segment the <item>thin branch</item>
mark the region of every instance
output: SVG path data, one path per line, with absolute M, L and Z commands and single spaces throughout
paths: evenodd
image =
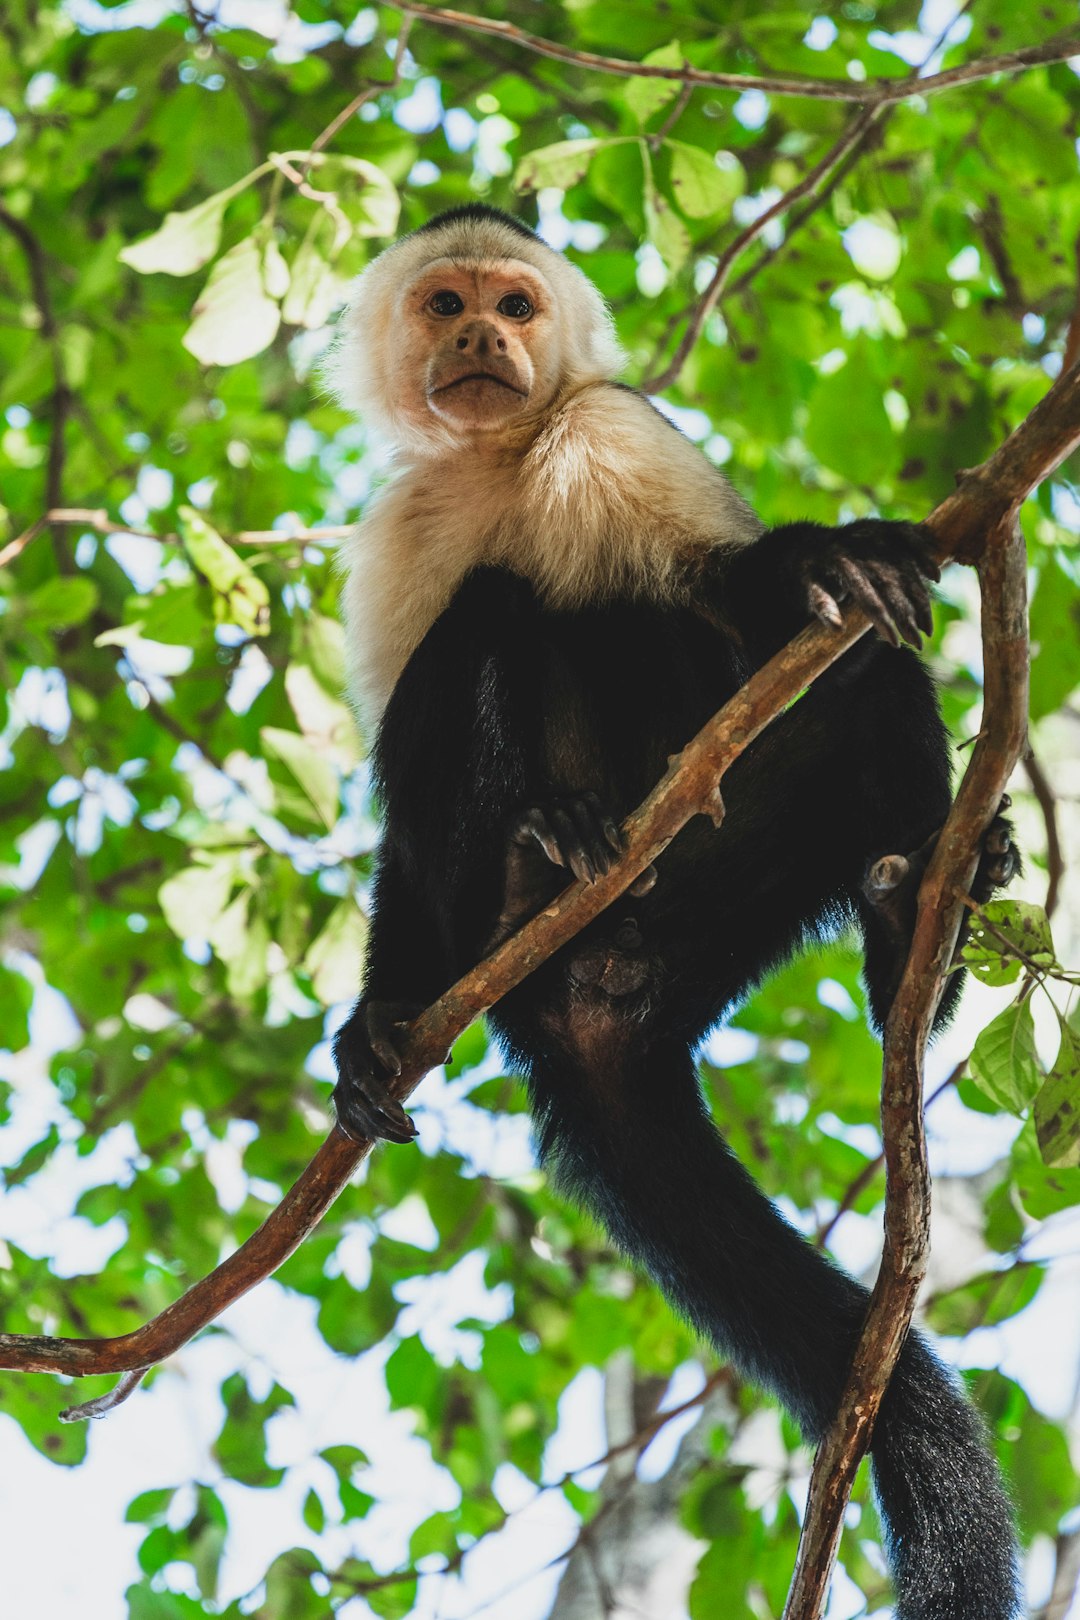
M 369 80 L 364 87 L 331 121 L 312 142 L 310 149 L 312 155 L 322 150 L 348 121 L 366 104 L 380 94 L 395 87 L 399 83 L 413 19 L 406 13 L 402 18 L 395 50 L 392 75 L 389 80 Z
M 884 1149 L 868 1161 L 847 1186 L 834 1211 L 825 1222 L 820 1225 L 814 1239 L 815 1247 L 824 1248 L 840 1220 L 854 1205 L 860 1195 L 885 1165 Z M 927 1098 L 923 1110 L 924 1115 L 943 1093 L 957 1083 L 962 1078 L 970 1058 L 965 1055 Z
M 881 1265 L 838 1414 L 818 1449 L 785 1620 L 819 1620 L 824 1613 L 847 1504 L 859 1464 L 868 1447 L 880 1405 L 909 1329 L 929 1252 L 929 1177 L 922 1120 L 922 1066 L 929 1031 L 952 961 L 966 896 L 977 865 L 981 836 L 991 821 L 1026 742 L 1028 678 L 1025 548 L 1014 508 L 1001 515 L 988 536 L 979 566 L 983 621 L 985 712 L 983 729 L 920 888 L 915 932 L 902 980 L 885 1029 L 882 1108 L 886 1171 L 885 1242 Z
M 1024 758 L 1025 770 L 1043 817 L 1047 846 L 1047 889 L 1044 906 L 1047 916 L 1052 917 L 1058 902 L 1061 884 L 1065 871 L 1065 861 L 1058 823 L 1056 797 L 1051 783 L 1033 751 L 1030 747 Z
M 1080 36 L 1067 36 L 969 63 L 911 82 L 907 76 L 864 81 L 825 79 L 792 75 L 751 75 L 694 68 L 687 63 L 676 67 L 641 63 L 581 50 L 535 35 L 509 22 L 441 7 L 418 4 L 413 0 L 386 0 L 391 8 L 438 27 L 496 36 L 528 51 L 585 69 L 627 78 L 650 78 L 738 91 L 759 90 L 768 94 L 796 96 L 863 104 L 887 104 L 1039 65 L 1063 61 L 1080 52 Z
M 49 510 L 0 550 L 0 568 L 12 561 L 47 527 L 76 527 L 105 536 L 127 535 L 151 540 L 161 544 L 182 544 L 180 537 L 173 533 L 160 533 L 135 527 L 113 520 L 105 509 L 55 507 Z M 223 536 L 230 544 L 251 546 L 325 544 L 348 537 L 352 532 L 352 525 L 281 530 L 251 530 Z
M 1051 1595 L 1046 1607 L 1040 1612 L 1036 1620 L 1067 1620 L 1080 1584 L 1080 1528 L 1057 1535 L 1055 1546 L 1055 1567 Z
M 811 195 L 841 161 L 858 148 L 871 131 L 887 114 L 887 107 L 876 105 L 865 109 L 852 119 L 839 139 L 809 172 L 739 233 L 719 257 L 712 277 L 695 307 L 682 337 L 671 360 L 663 370 L 644 381 L 641 386 L 647 393 L 660 393 L 675 382 L 726 286 L 735 263 L 748 246 L 760 236 L 770 222 L 803 198 Z
M 732 267 L 745 250 L 760 237 L 771 220 L 785 213 L 805 197 L 806 201 L 787 224 L 782 243 L 762 254 L 735 284 L 735 292 L 743 289 L 784 248 L 798 229 L 823 205 L 841 179 L 848 173 L 873 135 L 877 140 L 896 107 L 876 105 L 863 110 L 842 133 L 837 142 L 809 172 L 760 215 L 732 242 L 719 259 L 714 274 L 690 317 L 686 331 L 667 367 L 643 385 L 647 392 L 659 392 L 674 384 L 697 341 L 709 316 L 727 287 Z M 967 0 L 964 6 L 953 16 L 932 43 L 923 60 L 906 76 L 913 84 L 946 43 L 954 27 L 973 1 Z
M 1078 236 L 1075 246 L 1075 253 L 1077 269 L 1077 288 L 1073 309 L 1067 330 L 1062 360 L 1062 373 L 1067 372 L 1080 358 L 1080 236 Z
M 445 993 L 413 1023 L 404 1042 L 402 1072 L 390 1089 L 404 1101 L 467 1026 L 618 897 L 661 853 L 682 826 L 697 813 L 717 814 L 719 781 L 725 770 L 808 683 L 824 671 L 869 628 L 863 615 L 849 608 L 840 629 L 811 625 L 757 672 L 672 762 L 662 781 L 627 822 L 628 848 L 622 860 L 590 887 L 576 880 L 542 912 Z M 103 1339 L 0 1334 L 0 1367 L 75 1375 L 142 1370 L 172 1354 L 292 1254 L 337 1197 L 373 1144 L 351 1140 L 335 1126 L 282 1202 L 242 1246 L 159 1315 L 130 1333 Z M 1080 369 L 1059 380 L 1032 413 L 983 466 L 967 474 L 961 486 L 928 519 L 942 558 L 959 554 L 977 557 L 985 536 L 1080 443 Z M 960 819 L 951 818 L 923 888 L 927 896 L 941 886 L 941 874 L 961 871 L 954 844 L 969 833 L 975 812 L 963 790 Z M 899 1107 L 896 1068 L 898 1039 L 893 1020 L 885 1120 L 890 1140 Z M 934 918 L 923 903 L 912 963 L 924 952 Z M 895 1198 L 888 1208 L 888 1253 L 899 1253 Z M 897 1004 L 912 1009 L 911 963 Z M 995 690 L 988 667 L 988 700 Z M 912 1083 L 905 1071 L 901 1091 Z

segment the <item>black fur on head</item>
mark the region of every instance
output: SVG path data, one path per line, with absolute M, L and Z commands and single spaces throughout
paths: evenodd
M 419 235 L 432 230 L 459 223 L 493 221 L 530 240 L 538 240 L 535 232 L 518 218 L 502 210 L 479 201 L 454 206 L 437 214 L 416 229 L 412 234 Z

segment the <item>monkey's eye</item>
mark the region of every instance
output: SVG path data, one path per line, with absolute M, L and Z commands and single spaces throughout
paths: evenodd
M 441 317 L 450 317 L 461 313 L 464 308 L 463 299 L 456 293 L 449 290 L 438 290 L 428 300 L 427 307 L 434 314 Z
M 528 298 L 522 293 L 509 293 L 500 300 L 497 306 L 498 312 L 510 318 L 518 320 L 525 320 L 533 314 L 533 306 Z

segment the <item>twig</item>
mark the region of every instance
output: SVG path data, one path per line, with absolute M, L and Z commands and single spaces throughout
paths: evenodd
M 885 1163 L 885 1153 L 884 1149 L 867 1162 L 847 1186 L 835 1210 L 827 1220 L 820 1225 L 814 1239 L 815 1247 L 824 1248 L 843 1215 L 851 1209 L 861 1193 L 874 1179 Z M 927 1098 L 923 1110 L 924 1115 L 942 1094 L 956 1084 L 963 1075 L 970 1058 L 965 1055 Z
M 839 163 L 859 146 L 877 123 L 886 115 L 887 108 L 876 105 L 860 112 L 849 124 L 839 139 L 809 172 L 740 232 L 719 257 L 714 273 L 693 311 L 683 335 L 670 362 L 662 371 L 645 380 L 641 385 L 647 393 L 660 393 L 675 382 L 727 284 L 733 265 L 749 245 L 760 236 L 771 221 L 804 197 L 809 196 Z
M 1060 887 L 1065 871 L 1065 860 L 1060 837 L 1057 814 L 1057 801 L 1051 784 L 1033 750 L 1029 748 L 1023 760 L 1026 773 L 1043 817 L 1047 846 L 1047 889 L 1044 906 L 1047 916 L 1052 917 L 1058 903 Z
M 688 321 L 687 328 L 669 365 L 642 385 L 649 392 L 659 392 L 673 384 L 699 338 L 707 319 L 727 287 L 733 264 L 764 231 L 771 220 L 786 212 L 804 198 L 809 199 L 788 223 L 783 243 L 758 257 L 736 284 L 735 291 L 743 289 L 775 256 L 812 214 L 821 207 L 841 178 L 851 169 L 872 134 L 879 134 L 894 110 L 894 105 L 866 107 L 843 132 L 837 142 L 807 174 L 745 228 L 720 257 L 712 277 Z M 936 37 L 921 62 L 913 67 L 907 77 L 913 83 L 923 83 L 920 75 L 946 43 L 959 18 L 968 10 L 972 0 L 968 1 Z
M 1077 270 L 1077 289 L 1073 309 L 1067 330 L 1062 359 L 1062 373 L 1067 372 L 1080 358 L 1080 237 L 1078 237 L 1075 246 L 1075 251 Z
M 669 66 L 641 63 L 577 49 L 537 36 L 509 22 L 441 7 L 418 4 L 413 0 L 386 0 L 391 8 L 438 27 L 493 35 L 540 55 L 593 71 L 629 78 L 651 78 L 739 91 L 759 90 L 769 94 L 798 96 L 863 104 L 887 104 L 1034 66 L 1062 61 L 1080 52 L 1080 36 L 1065 37 L 964 64 L 912 83 L 908 78 L 863 81 L 825 79 L 792 75 L 752 75 L 694 68 L 688 64 Z
M 848 1499 L 859 1463 L 868 1448 L 880 1404 L 907 1334 L 929 1254 L 929 1178 L 922 1121 L 922 1065 L 928 1034 L 952 960 L 966 895 L 977 865 L 979 846 L 1026 742 L 1028 674 L 1025 548 L 1014 508 L 1001 515 L 988 536 L 979 566 L 983 621 L 985 716 L 983 729 L 920 888 L 915 933 L 902 980 L 885 1029 L 882 1109 L 886 1172 L 885 1245 L 880 1268 L 840 1409 L 817 1453 L 785 1620 L 819 1620 L 824 1612 Z
M 105 509 L 55 507 L 48 510 L 25 530 L 0 550 L 0 568 L 12 561 L 47 527 L 77 527 L 106 536 L 127 535 L 151 540 L 161 544 L 182 544 L 180 537 L 173 533 L 162 533 L 141 529 L 113 520 Z M 251 546 L 324 544 L 348 537 L 353 529 L 347 525 L 288 530 L 252 530 L 223 536 L 230 544 Z
M 379 94 L 395 87 L 399 82 L 407 48 L 408 39 L 413 20 L 409 14 L 404 14 L 400 24 L 393 62 L 392 77 L 388 80 L 369 80 L 365 86 L 331 121 L 312 142 L 310 149 L 312 155 L 322 150 L 338 132 L 362 107 Z
M 757 673 L 674 759 L 662 781 L 627 822 L 628 848 L 622 860 L 591 887 L 574 881 L 547 908 L 450 989 L 412 1024 L 403 1047 L 403 1068 L 391 1088 L 398 1100 L 406 1099 L 464 1029 L 624 891 L 695 813 L 716 814 L 719 780 L 727 768 L 804 687 L 833 662 L 869 628 L 864 616 L 849 608 L 841 629 L 809 626 Z M 0 1334 L 0 1367 L 75 1375 L 142 1370 L 171 1355 L 226 1308 L 280 1266 L 295 1251 L 341 1191 L 373 1144 L 352 1141 L 335 1126 L 283 1201 L 241 1247 L 158 1316 L 130 1333 L 103 1339 Z M 968 473 L 960 486 L 927 519 L 941 555 L 977 556 L 987 534 L 1080 443 L 1080 371 L 1059 380 L 1032 413 L 983 466 Z M 897 1005 L 913 1011 L 913 978 L 935 925 L 930 900 L 962 868 L 954 845 L 969 834 L 977 813 L 966 785 L 927 875 L 915 946 Z M 910 1072 L 896 1073 L 904 1041 L 891 1020 L 886 1115 L 888 1141 L 912 1084 Z M 901 1254 L 895 1197 L 888 1206 L 888 1256 Z M 999 713 L 997 668 L 987 667 L 987 694 L 993 715 Z M 889 1177 L 895 1186 L 899 1167 L 893 1162 Z M 950 917 L 959 903 L 950 899 Z
M 1058 1534 L 1055 1544 L 1055 1566 L 1051 1595 L 1045 1608 L 1040 1612 L 1036 1620 L 1067 1620 L 1080 1582 L 1080 1528 Z

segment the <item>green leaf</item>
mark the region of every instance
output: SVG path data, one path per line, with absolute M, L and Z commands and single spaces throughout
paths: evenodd
M 656 248 L 668 269 L 676 274 L 689 257 L 691 246 L 690 237 L 685 225 L 667 200 L 656 187 L 651 171 L 651 166 L 646 162 L 645 171 L 643 201 L 646 226 L 649 239 Z
M 1046 1165 L 1040 1152 L 1034 1120 L 1029 1120 L 1013 1145 L 1011 1158 L 1016 1191 L 1027 1214 L 1038 1220 L 1046 1219 L 1049 1215 L 1080 1205 L 1080 1169 L 1053 1167 Z
M 165 881 L 158 892 L 159 902 L 167 924 L 180 939 L 205 938 L 227 906 L 234 886 L 240 876 L 236 857 L 229 856 L 206 863 L 198 861 Z
M 1035 1099 L 1034 1118 L 1039 1146 L 1044 1162 L 1052 1168 L 1080 1168 L 1080 1035 L 1068 1024 L 1062 1021 L 1060 1046 L 1056 1059 Z
M 339 786 L 337 771 L 311 741 L 295 732 L 276 727 L 265 726 L 260 733 L 264 748 L 281 761 L 301 788 L 317 819 L 328 830 L 332 830 L 338 819 L 339 801 Z
M 897 457 L 897 441 L 884 406 L 883 393 L 866 358 L 866 345 L 860 345 L 844 366 L 819 381 L 810 399 L 804 443 L 819 461 L 853 483 L 874 485 L 886 476 Z
M 1036 1052 L 1030 998 L 1023 997 L 999 1014 L 981 1033 L 975 1043 L 971 1060 L 971 1074 L 983 1091 L 1005 1111 L 1020 1113 L 1032 1102 L 1042 1082 L 1042 1072 Z
M 630 79 L 623 92 L 626 104 L 640 125 L 644 127 L 654 115 L 673 101 L 681 91 L 679 80 L 642 77 Z M 672 40 L 669 44 L 651 52 L 643 59 L 643 66 L 678 68 L 685 65 L 686 59 L 679 40 Z
M 326 1525 L 326 1514 L 321 1499 L 315 1490 L 309 1489 L 305 1497 L 302 1512 L 304 1523 L 317 1535 L 322 1533 Z
M 994 1326 L 1021 1312 L 1036 1297 L 1045 1275 L 1045 1268 L 1033 1265 L 1015 1265 L 999 1271 L 983 1273 L 962 1286 L 931 1300 L 928 1317 L 935 1332 L 953 1336 L 965 1335 L 980 1327 Z
M 14 1053 L 22 1050 L 29 1043 L 29 1028 L 28 1015 L 33 1002 L 33 987 L 23 974 L 0 964 L 0 1047 Z
M 282 318 L 278 301 L 268 292 L 264 270 L 265 253 L 256 238 L 252 235 L 228 251 L 215 265 L 193 309 L 193 319 L 181 342 L 203 365 L 234 365 L 264 351 L 274 339 Z M 271 257 L 272 273 L 277 261 Z
M 26 627 L 48 632 L 59 630 L 84 622 L 94 610 L 99 600 L 98 587 L 92 579 L 79 575 L 51 577 L 30 593 L 21 606 L 20 615 Z
M 328 1006 L 351 1000 L 357 996 L 361 981 L 368 930 L 367 920 L 354 899 L 350 897 L 340 901 L 309 948 L 303 962 L 304 971 L 310 975 L 315 993 L 321 1003 Z
M 718 168 L 713 155 L 697 147 L 669 139 L 664 148 L 670 155 L 670 178 L 675 201 L 682 212 L 692 218 L 705 218 L 729 211 L 733 201 L 744 189 L 744 176 L 741 166 L 728 169 Z
M 969 940 L 972 952 L 971 965 L 979 977 L 989 984 L 1006 984 L 1014 981 L 1024 964 L 1037 968 L 1051 967 L 1056 959 L 1049 920 L 1043 907 L 1019 900 L 996 900 L 982 907 L 982 916 L 972 916 Z M 1017 972 L 1007 973 L 1006 966 L 1010 962 L 1016 965 Z M 967 944 L 963 953 L 965 962 L 969 961 Z M 997 976 L 994 958 L 1002 976 Z
M 125 247 L 117 254 L 120 260 L 141 274 L 160 272 L 175 276 L 186 276 L 205 265 L 217 253 L 225 208 L 238 189 L 234 187 L 213 195 L 191 209 L 167 213 L 163 224 L 151 235 Z
M 528 154 L 519 165 L 514 177 L 514 188 L 520 192 L 530 192 L 549 187 L 566 190 L 584 179 L 595 153 L 623 142 L 593 138 L 582 138 L 555 143 Z
M 253 904 L 253 894 L 245 890 L 229 905 L 205 935 L 216 953 L 227 966 L 227 984 L 230 994 L 241 1000 L 247 1000 L 261 988 L 267 978 L 267 952 L 270 941 L 268 924 L 261 910 Z
M 305 241 L 301 246 L 293 263 L 289 285 L 282 306 L 282 318 L 286 323 L 314 329 L 324 325 L 332 311 L 344 299 L 344 284 L 310 241 Z
M 265 635 L 269 630 L 270 596 L 268 588 L 254 571 L 227 543 L 197 510 L 182 505 L 179 509 L 180 533 L 188 556 L 214 589 L 215 621 L 235 624 L 249 635 Z
M 1036 720 L 1056 710 L 1080 684 L 1080 594 L 1074 581 L 1052 556 L 1042 567 L 1031 604 L 1030 627 L 1032 658 L 1030 681 L 1030 718 Z
M 251 1487 L 268 1488 L 278 1484 L 284 1476 L 284 1469 L 270 1467 L 266 1460 L 265 1425 L 278 1410 L 295 1405 L 294 1397 L 276 1382 L 265 1400 L 255 1400 L 241 1374 L 233 1374 L 223 1383 L 222 1394 L 226 1409 L 225 1421 L 213 1447 L 214 1455 L 227 1476 Z

